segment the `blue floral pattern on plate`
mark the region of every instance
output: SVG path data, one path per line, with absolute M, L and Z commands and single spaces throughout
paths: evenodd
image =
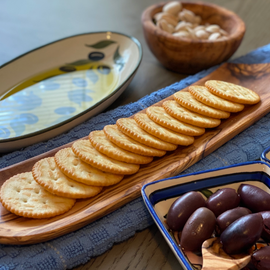
M 110 40 L 102 40 L 92 44 L 85 44 L 85 46 L 92 49 L 85 59 L 80 59 L 48 71 L 23 82 L 29 84 L 27 88 L 17 90 L 11 95 L 7 95 L 0 100 L 0 139 L 12 138 L 38 131 L 56 125 L 73 117 L 87 109 L 111 93 L 115 88 L 119 80 L 119 73 L 125 64 L 125 59 L 119 54 L 119 46 L 116 41 Z M 111 60 L 106 55 L 106 49 L 110 46 L 116 46 Z

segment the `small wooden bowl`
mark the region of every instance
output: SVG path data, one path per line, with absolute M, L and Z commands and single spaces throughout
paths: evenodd
M 162 30 L 155 25 L 153 21 L 153 18 L 156 13 L 161 12 L 165 3 L 149 6 L 143 13 L 141 19 L 145 38 L 150 49 L 157 59 L 161 62 L 163 66 L 170 70 L 180 73 L 187 74 L 194 74 L 202 70 L 221 63 L 229 59 L 238 48 L 242 40 L 245 33 L 245 25 L 241 18 L 234 13 L 222 7 L 212 4 L 200 2 L 181 2 L 183 7 L 184 8 L 192 11 L 197 15 L 201 16 L 202 20 L 201 24 L 209 23 L 212 24 L 217 24 L 229 34 L 226 38 L 214 41 L 202 40 L 193 40 L 186 38 L 182 38 L 176 37 Z

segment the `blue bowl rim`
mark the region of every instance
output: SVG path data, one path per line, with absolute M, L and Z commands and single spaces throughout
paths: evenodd
M 142 197 L 145 204 L 152 217 L 157 224 L 161 232 L 164 236 L 166 241 L 170 244 L 173 249 L 175 254 L 180 258 L 180 263 L 188 270 L 193 270 L 193 269 L 190 265 L 181 249 L 179 249 L 179 248 L 175 242 L 171 240 L 171 236 L 167 229 L 166 229 L 161 221 L 158 217 L 154 209 L 145 192 L 145 190 L 147 187 L 157 183 L 173 179 L 177 179 L 194 175 L 202 175 L 206 173 L 232 168 L 256 164 L 260 164 L 265 165 L 270 168 L 269 164 L 263 161 L 247 161 L 249 162 L 245 162 L 217 168 L 213 169 L 205 170 L 187 174 L 175 176 L 163 179 L 158 180 L 144 185 L 143 186 L 141 190 Z
M 261 155 L 261 159 L 262 161 L 270 163 L 270 161 L 266 156 L 266 155 L 270 150 L 270 146 L 268 147 L 263 151 Z

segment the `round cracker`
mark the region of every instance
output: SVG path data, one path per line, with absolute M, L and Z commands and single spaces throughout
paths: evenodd
M 137 164 L 132 164 L 121 162 L 106 156 L 101 153 L 94 148 L 89 140 L 85 140 L 81 139 L 74 142 L 72 146 L 72 149 L 77 156 L 82 160 L 87 163 L 99 169 L 100 170 L 111 173 L 118 174 L 128 175 L 136 173 L 139 169 L 141 167 Z
M 155 148 L 166 151 L 172 151 L 176 149 L 177 145 L 166 142 L 146 132 L 142 129 L 139 126 L 134 119 L 130 118 L 119 118 L 116 123 L 119 129 L 128 136 L 137 141 L 141 143 L 149 146 Z
M 232 102 L 219 97 L 213 94 L 209 91 L 207 87 L 203 86 L 199 86 L 195 85 L 197 86 L 190 86 L 189 88 L 189 92 L 199 101 L 211 107 L 213 107 L 217 109 L 222 110 L 229 112 L 235 113 L 243 110 L 245 105 L 241 104 Z
M 35 181 L 33 177 L 32 172 L 26 172 L 13 176 L 5 181 L 1 188 L 1 202 L 4 207 L 9 211 L 19 216 L 30 218 L 50 218 L 64 213 L 68 211 L 72 208 L 76 201 L 75 199 L 61 197 L 54 195 L 46 190 L 42 187 Z
M 166 151 L 155 149 L 142 144 L 134 140 L 120 131 L 116 125 L 108 125 L 103 128 L 105 134 L 109 140 L 125 150 L 133 152 L 137 154 L 148 156 L 155 156 L 160 157 L 166 154 Z
M 189 136 L 178 133 L 175 132 L 163 127 L 163 126 L 157 124 L 148 117 L 146 113 L 139 113 L 135 114 L 134 118 L 138 125 L 147 132 L 163 140 L 173 144 L 181 145 L 186 146 L 192 144 L 194 141 L 194 137 Z
M 102 191 L 102 187 L 98 186 L 91 186 L 83 184 L 79 182 L 75 181 L 64 174 L 62 172 L 58 167 L 55 161 L 54 157 L 49 157 L 40 160 L 33 165 L 32 172 L 35 181 L 48 191 L 58 196 L 77 199 L 87 198 L 92 197 L 96 195 Z
M 178 91 L 180 92 L 176 92 L 173 96 L 176 101 L 181 105 L 187 109 L 196 113 L 213 118 L 221 119 L 225 119 L 229 117 L 231 113 L 220 110 L 211 107 L 204 104 L 193 97 L 190 92 L 182 91 Z
M 217 119 L 208 117 L 189 111 L 174 100 L 168 100 L 163 103 L 163 106 L 166 112 L 172 116 L 180 120 L 181 121 L 200 127 L 205 128 L 212 128 L 217 126 L 221 123 L 220 119 Z
M 150 119 L 164 127 L 174 131 L 185 135 L 194 136 L 199 136 L 205 133 L 205 129 L 187 124 L 176 119 L 167 113 L 163 107 L 155 106 L 151 106 L 147 108 L 146 113 Z
M 258 94 L 251 90 L 242 86 L 231 83 L 226 82 L 217 80 L 210 80 L 205 82 L 205 85 L 209 90 L 213 94 L 230 101 L 242 104 L 255 104 L 259 102 L 260 101 L 260 97 Z
M 89 139 L 93 146 L 100 152 L 109 157 L 123 162 L 137 164 L 145 164 L 150 163 L 153 159 L 153 157 L 145 156 L 136 154 L 125 150 L 119 147 L 108 139 L 103 130 L 96 130 L 89 133 Z
M 119 183 L 123 179 L 124 175 L 113 174 L 97 169 L 89 164 L 84 162 L 73 152 L 72 148 L 63 148 L 56 153 L 54 157 L 57 165 L 62 172 L 69 177 L 79 182 L 83 183 L 87 185 L 98 186 L 108 186 L 113 185 Z

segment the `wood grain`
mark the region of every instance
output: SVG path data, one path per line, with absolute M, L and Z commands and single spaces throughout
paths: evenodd
M 233 114 L 227 119 L 222 121 L 221 125 L 213 129 L 208 129 L 204 135 L 196 138 L 193 145 L 186 147 L 178 147 L 175 151 L 168 153 L 163 158 L 156 158 L 149 164 L 141 166 L 141 169 L 136 174 L 126 177 L 118 184 L 114 186 L 106 188 L 102 193 L 95 198 L 84 200 L 78 200 L 74 207 L 67 213 L 63 215 L 49 219 L 37 220 L 22 218 L 8 212 L 0 204 L 0 242 L 7 244 L 31 244 L 48 240 L 78 229 L 91 222 L 109 213 L 130 201 L 140 196 L 141 187 L 145 184 L 156 180 L 172 176 L 175 176 L 215 150 L 236 135 L 254 123 L 270 111 L 270 88 L 269 81 L 270 73 L 269 64 L 239 65 L 226 63 L 206 77 L 195 83 L 202 86 L 206 80 L 213 79 L 222 80 L 238 84 L 252 89 L 258 93 L 261 98 L 261 102 L 253 106 L 247 106 L 241 113 Z M 13 175 L 21 172 L 30 171 L 35 162 L 44 157 L 52 156 L 60 149 L 71 145 L 70 143 L 54 150 L 12 166 L 0 170 L 0 184 Z M 245 70 L 250 70 L 248 76 L 246 76 Z M 265 70 L 265 74 L 261 75 L 261 69 Z M 162 101 L 155 105 L 162 105 Z M 172 96 L 166 99 L 172 99 Z
M 196 40 L 187 38 L 179 38 L 162 30 L 153 23 L 153 18 L 156 13 L 161 12 L 165 3 L 158 4 L 150 6 L 143 12 L 141 20 L 143 27 L 145 39 L 151 51 L 154 55 L 161 63 L 165 67 L 170 70 L 184 74 L 194 74 L 202 70 L 221 63 L 230 58 L 238 48 L 241 43 L 245 33 L 245 24 L 240 17 L 233 12 L 222 7 L 213 4 L 200 2 L 185 2 L 181 1 L 183 8 L 191 11 L 202 18 L 201 24 L 203 25 L 207 23 L 212 24 L 217 24 L 229 34 L 225 39 L 220 39 L 215 41 L 201 40 L 200 39 Z
M 251 255 L 243 253 L 244 254 L 239 254 L 231 256 L 225 253 L 220 242 L 219 238 L 212 238 L 207 240 L 202 244 L 202 248 L 203 264 L 202 270 L 212 270 L 217 269 L 217 264 L 219 270 L 228 270 L 226 269 L 234 270 L 238 270 L 243 268 L 244 267 L 249 263 L 251 259 Z

